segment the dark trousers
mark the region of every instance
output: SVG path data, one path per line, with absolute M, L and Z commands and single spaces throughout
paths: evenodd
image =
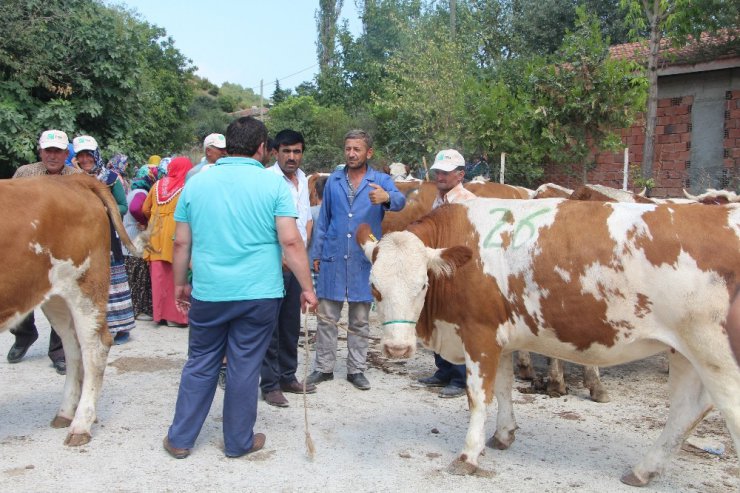
M 31 312 L 27 317 L 23 319 L 17 327 L 10 329 L 10 332 L 15 335 L 16 344 L 30 346 L 38 337 L 38 331 L 35 322 L 34 312 Z M 51 328 L 48 352 L 49 358 L 53 361 L 64 360 L 65 356 L 61 339 L 54 329 Z
M 434 353 L 435 364 L 438 368 L 434 376 L 441 380 L 448 382 L 448 385 L 460 388 L 466 388 L 466 368 L 465 364 L 461 364 L 457 365 L 453 364 L 441 357 L 438 353 Z
M 300 300 L 301 288 L 299 282 L 292 273 L 283 273 L 285 295 L 281 302 L 278 318 L 261 369 L 261 381 L 260 385 L 263 394 L 280 388 L 280 384 L 288 384 L 296 380 L 297 360 L 297 349 L 300 332 Z
M 228 384 L 225 391 L 223 406 L 223 429 L 225 455 L 230 456 L 241 456 L 253 447 L 253 429 L 257 413 L 259 373 L 274 326 L 280 302 L 280 298 L 256 300 L 223 302 L 206 302 L 193 299 L 189 314 L 189 336 L 188 359 L 183 369 L 178 394 L 174 418 L 168 433 L 169 442 L 176 448 L 192 448 L 210 409 L 216 391 L 219 369 L 224 356 L 228 358 L 227 375 Z

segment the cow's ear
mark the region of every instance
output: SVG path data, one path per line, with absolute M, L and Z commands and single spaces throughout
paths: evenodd
M 470 248 L 463 246 L 449 247 L 451 248 L 439 249 L 427 248 L 428 267 L 436 277 L 442 276 L 451 277 L 455 270 L 470 261 L 472 257 L 472 252 Z
M 372 233 L 370 226 L 366 223 L 362 223 L 356 231 L 355 237 L 358 244 L 363 250 L 367 258 L 372 262 L 374 261 L 374 255 L 373 253 L 377 244 L 377 240 Z

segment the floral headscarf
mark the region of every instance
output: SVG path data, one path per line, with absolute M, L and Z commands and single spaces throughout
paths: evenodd
M 155 185 L 155 189 L 157 202 L 161 205 L 169 202 L 181 191 L 184 186 L 187 172 L 192 168 L 192 161 L 187 157 L 181 156 L 172 159 L 167 168 L 167 176 L 159 180 Z
M 121 176 L 125 176 L 125 172 L 127 165 L 128 158 L 125 154 L 117 153 L 108 161 L 108 168 L 113 170 Z
M 158 168 L 156 167 L 145 165 L 139 169 L 131 185 L 132 190 L 140 189 L 148 192 L 157 179 L 158 173 Z
M 99 148 L 95 148 L 93 151 L 85 150 L 79 152 L 89 152 L 92 156 L 94 160 L 94 166 L 88 174 L 95 177 L 103 183 L 109 186 L 115 182 L 117 178 L 117 174 L 114 172 L 106 168 L 102 159 Z
M 172 158 L 168 157 L 164 157 L 166 158 L 161 159 L 160 163 L 157 165 L 158 171 L 158 179 L 161 179 L 167 176 L 167 172 L 170 161 L 171 162 Z

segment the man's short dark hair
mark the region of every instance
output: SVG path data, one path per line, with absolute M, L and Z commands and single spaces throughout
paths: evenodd
M 232 156 L 246 156 L 250 157 L 254 155 L 262 144 L 267 142 L 268 134 L 264 123 L 252 117 L 241 117 L 230 124 L 226 131 L 227 153 Z
M 305 151 L 305 143 L 303 135 L 299 132 L 295 131 L 291 129 L 285 129 L 280 131 L 276 134 L 274 138 L 274 142 L 275 150 L 279 151 L 280 146 L 282 145 L 291 146 L 289 145 L 301 144 L 304 151 Z

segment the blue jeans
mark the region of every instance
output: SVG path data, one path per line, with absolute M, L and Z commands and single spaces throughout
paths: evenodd
M 253 447 L 253 428 L 256 420 L 260 369 L 271 337 L 280 302 L 280 298 L 255 300 L 223 302 L 207 302 L 193 299 L 189 315 L 189 336 L 188 359 L 183 369 L 173 421 L 168 433 L 169 442 L 176 448 L 192 448 L 210 409 L 216 391 L 219 369 L 224 356 L 228 358 L 227 375 L 228 385 L 224 394 L 223 417 L 224 448 L 226 456 L 241 456 Z

